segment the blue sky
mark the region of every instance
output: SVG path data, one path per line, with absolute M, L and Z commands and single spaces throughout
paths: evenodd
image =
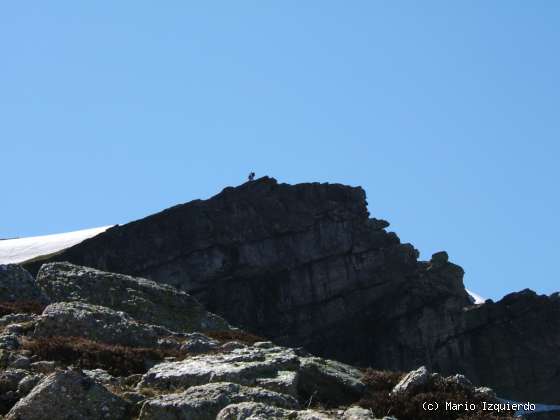
M 526 287 L 548 294 L 558 289 L 559 221 L 559 40 L 560 3 L 556 1 L 398 1 L 285 1 L 192 2 L 100 1 L 93 2 L 53 1 L 6 2 L 0 6 L 0 139 L 1 173 L 0 237 L 37 235 L 130 221 L 178 203 L 211 196 L 226 186 L 242 183 L 250 170 L 285 182 L 337 182 L 364 186 L 372 215 L 389 220 L 403 241 L 415 244 L 424 259 L 444 248 L 466 271 L 465 284 L 483 296 L 495 298 Z

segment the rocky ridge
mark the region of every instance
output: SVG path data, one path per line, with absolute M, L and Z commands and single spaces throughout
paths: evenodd
M 154 303 L 148 317 L 134 318 L 137 307 L 127 311 L 119 293 L 120 282 L 116 280 L 115 298 L 100 305 L 99 296 L 108 292 L 83 285 L 83 278 L 94 284 L 100 284 L 116 275 L 65 263 L 47 265 L 37 281 L 26 275 L 17 292 L 8 295 L 13 312 L 0 317 L 0 417 L 9 420 L 71 419 L 160 420 L 253 419 L 348 419 L 370 420 L 382 417 L 390 411 L 402 420 L 427 418 L 418 401 L 428 398 L 468 398 L 474 401 L 497 401 L 491 390 L 474 387 L 466 378 L 443 377 L 424 368 L 406 375 L 395 373 L 360 369 L 335 361 L 314 356 L 299 348 L 287 348 L 258 338 L 226 324 L 224 330 L 192 331 L 192 325 L 204 326 L 200 319 L 220 319 L 206 312 L 197 300 L 171 287 L 159 288 L 142 279 L 120 278 L 127 286 L 130 296 Z M 164 306 L 158 309 L 157 300 L 165 301 L 184 300 L 198 310 L 184 312 L 193 319 L 180 318 L 176 325 L 186 327 L 181 331 L 168 329 L 170 314 Z M 0 266 L 0 270 L 11 273 L 0 278 L 0 288 L 26 273 L 21 268 Z M 33 313 L 25 303 L 19 311 L 18 305 L 28 302 L 29 296 L 37 296 L 44 309 Z M 477 418 L 465 411 L 441 418 Z M 488 418 L 509 418 L 511 412 L 492 412 Z
M 463 286 L 463 268 L 450 262 L 445 252 L 435 254 L 430 261 L 418 261 L 419 253 L 412 245 L 401 243 L 396 234 L 387 230 L 389 222 L 369 217 L 364 190 L 336 184 L 281 184 L 267 177 L 234 188 L 229 187 L 208 200 L 196 200 L 128 224 L 114 227 L 49 259 L 70 262 L 103 270 L 148 278 L 158 283 L 171 285 L 194 296 L 210 310 L 233 324 L 287 346 L 304 347 L 312 353 L 355 365 L 406 371 L 422 365 L 445 374 L 465 374 L 477 385 L 487 384 L 509 398 L 560 404 L 556 390 L 560 388 L 560 304 L 559 295 L 539 296 L 529 290 L 511 294 L 498 302 L 473 305 Z M 24 266 L 36 273 L 43 261 L 38 260 Z

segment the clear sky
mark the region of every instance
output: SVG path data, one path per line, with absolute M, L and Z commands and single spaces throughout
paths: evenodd
M 0 174 L 1 178 L 0 237 L 39 235 L 130 221 L 175 204 L 213 195 L 226 186 L 242 183 L 250 170 L 291 183 L 314 181 L 364 186 L 371 214 L 389 220 L 403 241 L 413 243 L 427 260 L 434 251 L 447 250 L 453 261 L 466 268 L 465 285 L 484 296 L 494 298 L 527 287 L 546 294 L 560 289 L 558 270 L 560 243 L 559 151 L 560 1 L 545 1 L 256 1 L 88 1 L 5 1 L 0 7 Z

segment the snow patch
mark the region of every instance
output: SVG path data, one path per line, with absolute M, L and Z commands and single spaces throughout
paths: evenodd
M 480 304 L 484 303 L 486 299 L 477 294 L 473 292 L 468 289 L 466 289 L 467 292 L 471 298 L 474 304 Z
M 22 238 L 0 240 L 0 264 L 19 263 L 40 256 L 49 254 L 60 251 L 77 244 L 87 239 L 97 235 L 113 226 L 100 227 L 81 230 L 64 233 Z

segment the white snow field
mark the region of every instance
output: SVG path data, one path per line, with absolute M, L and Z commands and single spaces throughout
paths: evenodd
M 17 263 L 23 262 L 36 257 L 57 252 L 72 246 L 101 233 L 113 226 L 100 227 L 81 230 L 64 233 L 22 238 L 12 239 L 0 240 L 0 264 Z

